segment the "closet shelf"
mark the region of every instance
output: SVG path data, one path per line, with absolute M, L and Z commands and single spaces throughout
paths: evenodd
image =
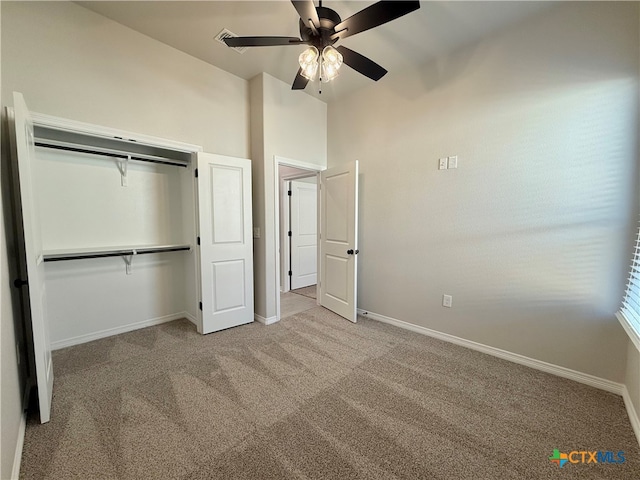
M 142 153 L 131 152 L 96 146 L 89 146 L 56 140 L 41 138 L 36 138 L 35 145 L 39 147 L 49 148 L 59 150 L 90 154 L 115 158 L 125 159 L 130 158 L 131 160 L 149 162 L 159 164 L 187 167 L 189 163 L 186 161 Z
M 125 256 L 146 254 L 181 251 L 187 251 L 191 250 L 191 245 L 187 244 L 174 244 L 170 245 L 152 245 L 125 247 L 111 247 L 88 249 L 90 248 L 76 249 L 43 251 L 43 260 L 46 262 L 83 259 L 121 256 Z

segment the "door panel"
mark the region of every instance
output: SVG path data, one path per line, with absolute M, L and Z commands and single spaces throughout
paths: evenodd
M 241 308 L 245 307 L 245 286 L 246 282 L 245 275 L 245 264 L 244 260 L 234 260 L 212 263 L 214 296 L 213 309 L 214 313 L 221 312 L 227 310 Z
M 291 219 L 290 228 L 292 233 L 291 238 L 291 290 L 317 284 L 317 184 L 298 181 L 290 181 L 290 188 L 290 215 Z
M 210 177 L 212 205 L 212 220 L 213 243 L 219 244 L 224 243 L 242 243 L 244 239 L 243 178 L 243 169 L 236 167 L 225 167 L 218 164 L 208 164 L 208 173 Z
M 329 169 L 321 173 L 320 201 L 321 205 L 321 236 L 320 245 L 321 279 L 319 287 L 320 304 L 353 322 L 357 321 L 357 206 L 358 184 L 358 161 L 343 166 Z
M 202 311 L 202 333 L 208 333 L 252 322 L 254 318 L 253 305 L 253 252 L 251 204 L 251 164 L 250 160 L 203 153 L 198 153 L 198 218 L 199 216 Z
M 347 286 L 347 280 L 349 276 L 349 259 L 330 255 L 326 255 L 326 294 L 334 299 L 347 305 L 349 300 L 349 294 Z
M 24 232 L 25 267 L 28 284 L 25 290 L 29 300 L 24 304 L 29 305 L 30 312 L 25 312 L 30 318 L 32 331 L 36 380 L 39 401 L 40 419 L 43 424 L 50 420 L 53 385 L 53 373 L 50 343 L 44 268 L 38 206 L 35 197 L 35 180 L 33 168 L 35 161 L 35 144 L 33 124 L 26 104 L 21 94 L 14 92 L 14 106 L 13 117 L 15 130 L 11 132 L 12 147 L 17 158 L 22 216 L 22 224 Z

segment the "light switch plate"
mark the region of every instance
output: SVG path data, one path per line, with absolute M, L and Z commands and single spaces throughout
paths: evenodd
M 456 156 L 449 156 L 448 159 L 448 169 L 457 169 L 458 167 L 458 157 Z
M 253 227 L 253 238 L 255 239 L 259 239 L 260 237 L 260 228 L 258 227 Z

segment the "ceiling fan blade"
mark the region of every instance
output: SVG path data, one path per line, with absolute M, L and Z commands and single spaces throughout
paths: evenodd
M 302 90 L 305 88 L 309 81 L 310 80 L 301 75 L 302 69 L 303 68 L 299 68 L 293 83 L 292 86 L 292 90 Z
M 300 17 L 305 25 L 308 26 L 309 20 L 311 20 L 315 28 L 320 28 L 320 21 L 313 0 L 291 0 L 293 5 L 296 9 Z
M 331 38 L 333 39 L 338 38 L 342 39 L 356 34 L 381 25 L 405 15 L 420 8 L 420 4 L 419 0 L 411 1 L 396 1 L 382 0 L 358 12 L 335 26 L 335 33 Z
M 388 72 L 383 67 L 357 52 L 343 46 L 338 46 L 336 49 L 342 54 L 344 63 L 355 70 L 373 80 L 377 81 L 384 76 Z
M 298 44 L 306 43 L 299 38 L 293 37 L 267 36 L 246 36 L 244 37 L 233 37 L 223 38 L 226 45 L 230 47 L 244 47 L 267 46 L 300 45 Z

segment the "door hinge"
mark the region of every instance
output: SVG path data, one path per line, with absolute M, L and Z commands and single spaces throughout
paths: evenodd
M 198 170 L 196 167 L 195 172 L 195 177 L 198 178 Z
M 288 276 L 292 276 L 292 271 L 290 271 L 292 270 L 288 271 Z
M 199 302 L 199 308 L 202 312 L 203 309 L 203 305 L 202 302 Z
M 288 190 L 287 194 L 289 195 L 287 196 L 292 196 L 292 191 L 290 190 Z
M 201 240 L 199 236 L 197 238 L 197 245 L 200 245 L 201 244 Z
M 292 235 L 292 231 L 288 231 L 288 236 L 291 237 Z

